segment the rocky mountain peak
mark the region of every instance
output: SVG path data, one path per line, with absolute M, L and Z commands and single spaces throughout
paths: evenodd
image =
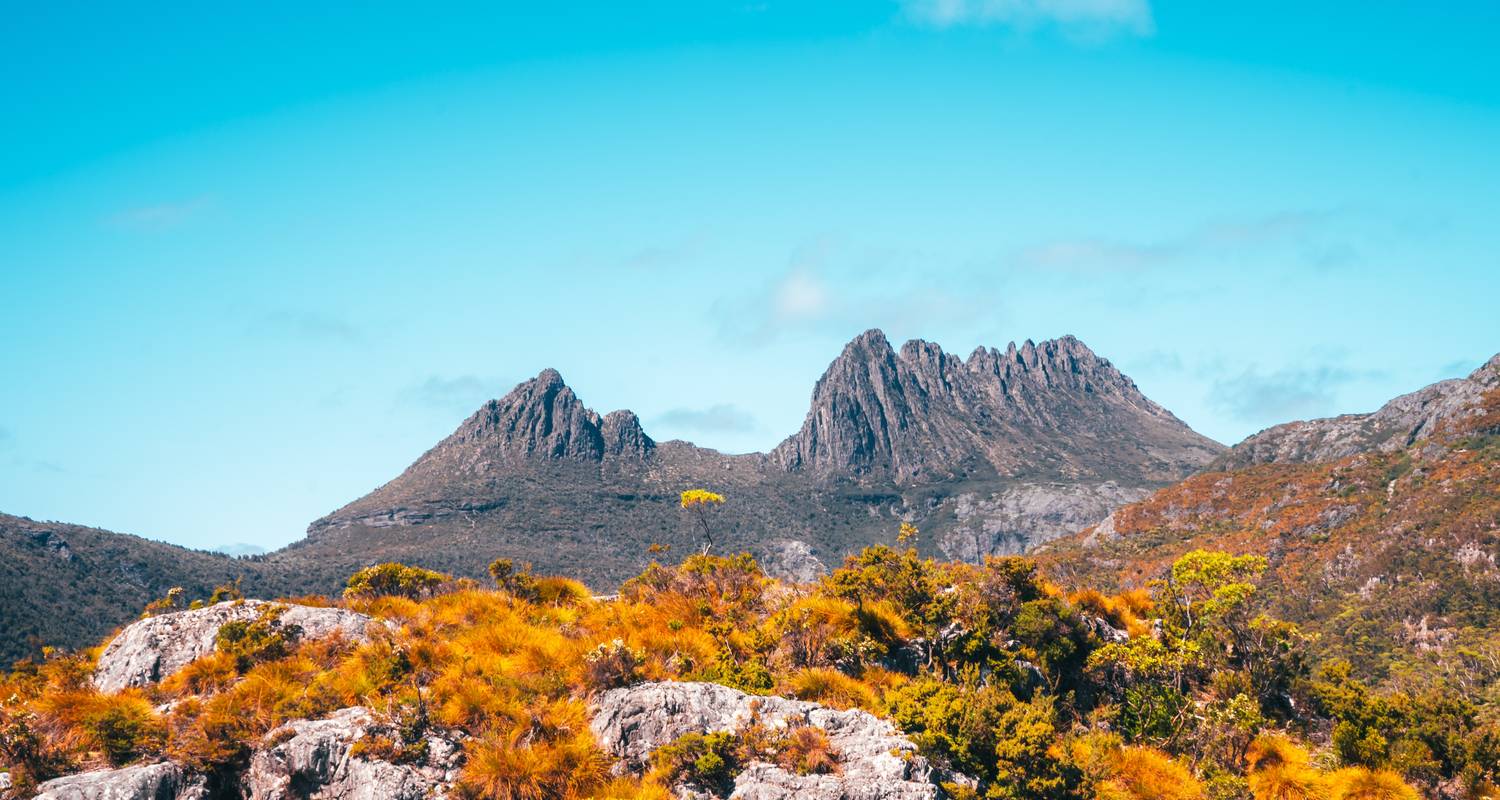
M 1148 442 L 1157 447 L 1162 435 L 1193 452 L 1174 454 L 1169 474 L 1200 465 L 1220 449 L 1143 396 L 1132 381 L 1074 337 L 975 350 L 967 361 L 944 352 L 937 344 L 921 340 L 907 341 L 897 354 L 879 330 L 869 330 L 852 340 L 818 381 L 804 426 L 772 452 L 773 459 L 791 471 L 865 474 L 886 471 L 902 482 L 945 479 L 984 470 L 1013 475 L 1022 470 L 1056 468 L 1029 457 L 1042 446 L 1038 437 L 1049 437 L 1049 444 L 1075 442 L 1079 459 L 1098 461 L 1101 454 L 1089 452 L 1099 439 L 1140 452 Z M 1109 470 L 1087 467 L 1100 475 Z
M 636 415 L 628 411 L 615 411 L 604 418 L 584 405 L 555 369 L 547 368 L 533 378 L 518 385 L 504 397 L 486 403 L 436 449 L 447 451 L 467 451 L 486 460 L 562 459 L 584 461 L 597 461 L 610 457 L 645 458 L 655 444 L 644 432 Z

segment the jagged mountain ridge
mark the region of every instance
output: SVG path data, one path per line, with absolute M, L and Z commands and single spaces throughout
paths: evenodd
M 884 472 L 899 483 L 951 480 L 962 470 L 988 470 L 1005 477 L 1041 474 L 1169 480 L 1184 474 L 1221 449 L 1140 393 L 1132 381 L 1072 336 L 1000 350 L 979 347 L 966 362 L 931 343 L 914 339 L 895 352 L 879 331 L 868 331 L 850 343 L 817 384 L 804 426 L 774 450 L 770 458 L 789 469 L 837 475 Z M 1146 452 L 1144 459 L 1117 456 L 1109 447 L 1139 446 L 1148 440 L 1159 450 Z
M 1483 412 L 1485 394 L 1500 386 L 1500 354 L 1496 354 L 1466 377 L 1441 381 L 1393 399 L 1374 412 L 1286 423 L 1269 428 L 1247 438 L 1216 459 L 1209 469 L 1220 470 L 1266 463 L 1308 463 L 1330 461 L 1373 450 L 1392 452 L 1410 446 L 1431 436 L 1442 428 Z
M 602 415 L 587 408 L 551 368 L 486 404 L 397 478 L 310 526 L 308 539 L 290 549 L 286 557 L 358 567 L 359 561 L 400 555 L 461 572 L 474 572 L 485 556 L 508 555 L 608 586 L 642 567 L 650 544 L 698 546 L 675 503 L 680 489 L 706 485 L 732 498 L 721 517 L 723 546 L 750 550 L 773 562 L 790 557 L 794 573 L 889 535 L 900 519 L 913 519 L 928 528 L 931 551 L 959 558 L 1025 550 L 1032 542 L 1087 526 L 1118 505 L 1189 474 L 1223 450 L 1142 395 L 1132 381 L 1073 337 L 999 350 L 980 348 L 965 361 L 917 339 L 896 350 L 874 329 L 849 342 L 818 382 L 803 427 L 768 454 L 727 455 L 684 442 L 654 442 L 629 410 Z

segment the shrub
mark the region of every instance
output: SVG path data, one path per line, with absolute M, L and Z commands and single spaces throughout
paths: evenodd
M 600 691 L 629 685 L 638 681 L 641 655 L 627 647 L 621 639 L 615 639 L 610 642 L 600 644 L 585 656 L 585 680 L 589 688 L 595 691 Z
M 788 771 L 801 775 L 834 773 L 838 771 L 839 754 L 832 746 L 826 731 L 822 728 L 810 725 L 799 725 L 791 728 L 777 741 L 776 763 Z
M 1128 746 L 1115 750 L 1109 761 L 1109 776 L 1097 788 L 1097 800 L 1200 800 L 1204 797 L 1202 785 L 1185 766 L 1165 754 L 1151 748 Z
M 1245 759 L 1249 769 L 1247 780 L 1255 800 L 1325 800 L 1329 797 L 1327 784 L 1323 775 L 1310 767 L 1307 752 L 1281 735 L 1263 735 L 1251 743 Z
M 488 570 L 498 588 L 521 600 L 532 601 L 537 600 L 539 596 L 538 579 L 532 575 L 530 564 L 516 565 L 512 559 L 501 558 L 489 563 Z
M 598 747 L 587 731 L 533 740 L 529 726 L 519 726 L 504 734 L 491 734 L 472 741 L 465 748 L 467 758 L 456 788 L 460 797 L 476 800 L 547 800 L 585 796 L 607 781 L 610 760 Z
M 667 785 L 686 782 L 710 791 L 721 792 L 727 791 L 742 767 L 739 738 L 731 733 L 718 732 L 705 734 L 691 733 L 657 749 L 652 755 L 653 773 Z
M 243 672 L 256 663 L 282 658 L 290 653 L 295 643 L 301 636 L 301 630 L 299 626 L 283 624 L 280 619 L 288 607 L 280 605 L 270 605 L 263 608 L 256 619 L 251 621 L 235 620 L 224 624 L 216 634 L 216 650 L 235 659 L 237 669 Z
M 94 746 L 98 748 L 112 765 L 119 766 L 134 760 L 141 755 L 158 752 L 165 744 L 167 733 L 166 725 L 143 698 L 125 695 L 98 698 L 96 709 L 88 713 L 82 720 L 82 727 Z
M 370 598 L 382 596 L 393 596 L 417 599 L 431 596 L 442 586 L 452 580 L 451 576 L 426 569 L 390 562 L 369 567 L 357 572 L 349 578 L 344 593 L 345 598 Z
M 144 609 L 143 616 L 148 617 L 172 612 L 184 608 L 185 602 L 185 590 L 181 587 L 172 587 L 163 598 L 150 602 Z
M 798 671 L 783 681 L 782 688 L 799 699 L 816 702 L 840 709 L 858 708 L 873 709 L 877 707 L 876 697 L 872 689 L 856 679 L 832 669 L 824 668 L 809 668 Z
M 1330 778 L 1330 800 L 1420 800 L 1420 796 L 1416 790 L 1404 782 L 1397 773 L 1387 770 L 1371 770 L 1363 768 L 1346 768 L 1336 771 Z
M 208 606 L 222 602 L 245 599 L 241 588 L 242 578 L 236 578 L 234 581 L 215 587 L 207 601 Z

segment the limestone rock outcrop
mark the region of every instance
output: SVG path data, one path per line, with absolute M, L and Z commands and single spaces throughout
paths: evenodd
M 93 676 L 93 684 L 100 692 L 114 692 L 129 687 L 146 686 L 166 678 L 193 661 L 214 651 L 217 632 L 230 621 L 253 621 L 274 604 L 259 600 L 243 600 L 220 603 L 203 608 L 172 612 L 142 619 L 129 625 L 107 645 L 100 657 Z M 321 638 L 337 632 L 352 639 L 364 639 L 371 624 L 378 624 L 369 617 L 343 609 L 288 604 L 279 621 L 282 625 L 298 627 L 302 638 Z
M 839 773 L 800 775 L 769 763 L 752 763 L 736 776 L 730 798 L 753 800 L 796 797 L 800 800 L 933 800 L 944 796 L 940 782 L 969 782 L 961 776 L 945 774 L 917 752 L 917 748 L 889 722 L 859 710 L 840 711 L 809 702 L 751 695 L 717 684 L 685 682 L 654 682 L 606 691 L 594 700 L 591 727 L 603 748 L 619 759 L 621 770 L 640 771 L 647 767 L 652 751 L 690 733 L 737 732 L 754 718 L 767 726 L 810 725 L 823 729 L 839 761 Z M 680 787 L 680 797 L 709 797 L 686 787 Z
M 35 800 L 207 800 L 203 779 L 190 775 L 179 766 L 169 762 L 85 772 L 54 779 L 40 785 Z
M 369 710 L 360 706 L 343 709 L 322 720 L 297 720 L 266 734 L 240 781 L 245 800 L 299 800 L 303 798 L 338 798 L 342 800 L 431 800 L 446 797 L 460 767 L 461 747 L 455 740 L 431 731 L 426 735 L 421 757 L 414 763 L 398 764 L 356 753 L 355 744 L 379 729 L 379 723 Z

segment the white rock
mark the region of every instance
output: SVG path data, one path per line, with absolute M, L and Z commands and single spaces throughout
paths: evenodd
M 145 686 L 166 678 L 193 661 L 214 651 L 216 634 L 223 625 L 232 621 L 253 621 L 270 602 L 257 600 L 223 602 L 206 608 L 173 612 L 143 619 L 129 625 L 106 647 L 100 658 L 93 677 L 94 686 L 102 692 L 114 692 L 129 687 Z M 280 620 L 283 624 L 301 627 L 303 638 L 320 638 L 337 632 L 354 639 L 364 639 L 373 619 L 344 609 L 289 605 Z
M 156 764 L 131 766 L 119 769 L 90 771 L 52 780 L 41 785 L 35 800 L 202 800 L 207 797 L 202 779 L 188 775 L 176 764 L 165 762 Z
M 445 798 L 461 757 L 461 749 L 455 741 L 431 733 L 427 736 L 427 758 L 419 764 L 395 764 L 354 755 L 352 746 L 379 725 L 369 710 L 360 706 L 343 709 L 323 720 L 292 722 L 267 734 L 240 781 L 245 800 L 317 800 L 323 798 L 345 800 L 422 800 L 426 798 Z
M 734 732 L 745 726 L 756 712 L 765 725 L 804 724 L 822 728 L 839 756 L 841 772 L 827 775 L 798 775 L 773 764 L 754 763 L 739 773 L 729 797 L 744 800 L 776 800 L 795 797 L 799 800 L 932 800 L 943 796 L 938 782 L 949 780 L 972 784 L 966 777 L 942 775 L 891 723 L 860 710 L 839 711 L 808 702 L 751 695 L 713 683 L 657 682 L 606 691 L 594 700 L 591 727 L 603 748 L 621 760 L 622 770 L 641 771 L 648 765 L 651 752 L 689 733 Z

